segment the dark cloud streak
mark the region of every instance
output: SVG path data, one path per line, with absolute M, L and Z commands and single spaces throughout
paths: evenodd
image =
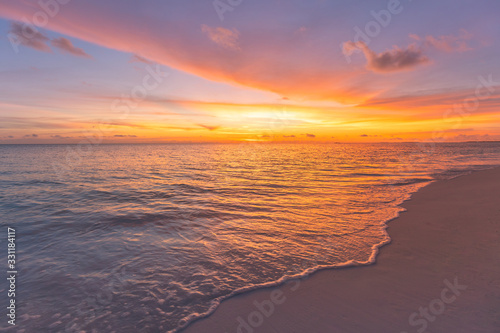
M 423 50 L 413 44 L 404 49 L 397 47 L 378 54 L 372 50 L 363 42 L 357 42 L 357 43 L 349 41 L 344 44 L 344 49 L 348 52 L 352 52 L 352 50 L 358 49 L 362 51 L 367 61 L 366 68 L 376 72 L 395 72 L 399 71 L 410 70 L 420 65 L 430 63 L 430 59 L 423 54 Z
M 136 54 L 134 54 L 131 58 L 129 62 L 133 63 L 136 62 L 141 62 L 147 64 L 155 64 L 155 62 L 153 61 L 151 61 L 143 57 Z
M 51 40 L 48 37 L 37 30 L 28 25 L 23 24 L 19 22 L 11 22 L 11 26 L 9 31 L 8 36 L 21 45 L 32 48 L 39 51 L 46 52 L 51 52 L 51 50 L 47 43 Z
M 71 54 L 77 56 L 89 58 L 93 58 L 82 49 L 74 46 L 71 41 L 63 37 L 62 37 L 51 40 L 51 45 L 57 48 L 63 52 Z

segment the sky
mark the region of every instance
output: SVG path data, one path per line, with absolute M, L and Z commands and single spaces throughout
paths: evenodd
M 389 1 L 291 0 L 146 0 L 140 1 L 120 0 L 0 0 L 0 143 L 79 143 L 92 137 L 108 143 L 189 142 L 340 142 L 481 141 L 500 140 L 500 22 L 500 2 L 495 0 Z

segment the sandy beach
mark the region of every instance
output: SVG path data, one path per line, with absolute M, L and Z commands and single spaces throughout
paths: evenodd
M 258 290 L 237 296 L 223 302 L 213 314 L 190 325 L 183 333 L 231 333 L 276 332 L 283 333 L 348 332 L 357 333 L 464 332 L 500 332 L 500 172 L 498 168 L 473 173 L 450 180 L 435 182 L 422 189 L 401 206 L 408 210 L 389 223 L 388 232 L 393 242 L 380 249 L 376 264 L 369 266 L 323 270 L 299 281 L 293 281 L 278 287 Z

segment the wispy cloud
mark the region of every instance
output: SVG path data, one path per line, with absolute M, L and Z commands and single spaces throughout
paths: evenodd
M 147 64 L 155 64 L 155 62 L 153 61 L 151 61 L 139 55 L 135 54 L 131 57 L 131 58 L 129 62 L 133 63 L 134 62 L 141 62 Z
M 386 96 L 379 96 L 371 99 L 358 106 L 363 107 L 376 108 L 388 110 L 414 109 L 416 108 L 433 112 L 437 109 L 449 108 L 460 102 L 466 100 L 472 96 L 475 96 L 476 90 L 485 95 L 488 91 L 486 87 L 479 90 L 473 88 L 468 89 L 458 90 L 436 91 L 431 90 L 413 94 Z M 496 84 L 490 87 L 493 92 L 487 100 L 482 100 L 477 111 L 490 112 L 496 112 L 500 106 L 500 93 L 496 92 L 500 90 L 500 85 L 495 82 L 492 82 Z
M 8 34 L 10 39 L 19 44 L 43 52 L 52 52 L 49 44 L 63 52 L 77 56 L 91 58 L 93 58 L 82 49 L 74 46 L 71 41 L 66 38 L 62 37 L 51 39 L 37 29 L 29 25 L 18 22 L 11 22 L 11 26 Z
M 66 38 L 62 37 L 51 40 L 51 45 L 55 47 L 63 52 L 71 54 L 77 56 L 89 58 L 93 58 L 82 49 L 74 46 L 71 41 Z
M 452 138 L 455 141 L 485 141 L 496 140 L 496 138 L 489 135 L 490 134 L 478 135 L 471 135 L 459 134 Z
M 240 33 L 236 28 L 231 30 L 221 27 L 212 28 L 204 24 L 201 27 L 203 33 L 204 33 L 208 36 L 210 40 L 218 45 L 227 49 L 236 50 L 240 50 L 240 47 L 238 45 L 238 41 Z
M 211 131 L 212 131 L 216 130 L 220 128 L 220 126 L 213 126 L 202 124 L 196 124 L 199 126 L 207 129 Z
M 19 22 L 11 22 L 10 29 L 8 33 L 9 37 L 13 39 L 20 44 L 24 46 L 32 48 L 36 50 L 46 52 L 50 52 L 51 50 L 47 43 L 51 40 L 39 31 L 34 29 L 30 25 L 25 25 Z
M 53 135 L 50 137 L 57 139 L 69 139 L 74 137 L 69 136 Z
M 465 30 L 466 29 L 462 29 L 458 35 L 445 35 L 436 37 L 429 35 L 423 37 L 413 34 L 409 36 L 413 39 L 421 42 L 427 47 L 434 48 L 440 51 L 451 53 L 452 52 L 463 52 L 473 50 L 467 43 L 467 41 L 472 39 L 473 35 Z

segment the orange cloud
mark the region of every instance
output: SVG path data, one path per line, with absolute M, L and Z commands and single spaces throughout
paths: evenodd
M 412 95 L 406 95 L 383 97 L 377 97 L 367 101 L 357 106 L 364 108 L 373 108 L 389 110 L 408 110 L 417 109 L 428 114 L 429 118 L 433 115 L 440 116 L 439 110 L 452 107 L 459 107 L 465 110 L 474 110 L 466 113 L 483 113 L 498 112 L 500 109 L 500 85 L 485 87 L 479 83 L 477 87 L 472 89 L 465 89 L 458 91 L 434 92 L 428 92 L 424 94 Z
M 221 127 L 219 126 L 213 126 L 202 124 L 197 124 L 198 126 L 208 129 L 209 131 L 213 131 L 218 129 Z
M 330 46 L 320 41 L 312 47 L 306 47 L 307 41 L 297 34 L 288 35 L 284 32 L 277 34 L 267 34 L 258 29 L 248 29 L 243 32 L 233 29 L 203 25 L 201 29 L 193 30 L 192 23 L 181 20 L 157 21 L 145 23 L 144 17 L 125 12 L 115 13 L 116 8 L 103 6 L 96 2 L 82 3 L 72 2 L 64 7 L 64 13 L 51 18 L 45 28 L 106 47 L 134 54 L 140 54 L 143 58 L 188 72 L 210 80 L 245 86 L 275 93 L 289 98 L 300 99 L 332 100 L 348 104 L 357 103 L 388 88 L 397 86 L 398 82 L 386 80 L 376 85 L 371 85 L 366 71 L 347 67 L 341 54 Z M 5 3 L 2 9 L 1 16 L 16 20 L 32 16 L 38 9 L 36 1 L 28 0 L 21 2 L 14 1 Z M 240 49 L 245 52 L 234 52 Z

